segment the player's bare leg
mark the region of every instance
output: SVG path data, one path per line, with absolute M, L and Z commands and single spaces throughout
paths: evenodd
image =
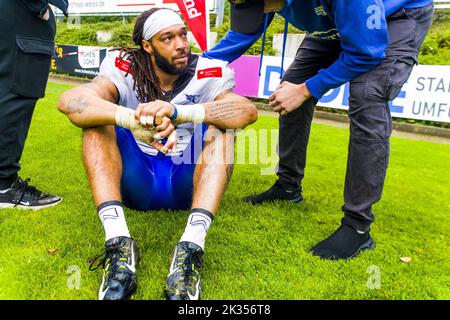
M 120 182 L 122 171 L 122 162 L 120 153 L 117 145 L 114 126 L 103 126 L 84 129 L 83 140 L 83 160 L 97 209 L 105 231 L 106 241 L 104 258 L 97 264 L 105 269 L 99 291 L 99 300 L 120 300 L 129 297 L 137 286 L 136 281 L 135 270 L 139 257 L 139 251 L 135 242 L 130 236 L 126 222 L 121 201 Z
M 206 134 L 204 148 L 195 168 L 194 177 L 194 190 L 192 208 L 185 231 L 175 249 L 169 274 L 166 283 L 165 293 L 167 298 L 171 300 L 199 300 L 201 277 L 199 271 L 201 267 L 204 253 L 204 244 L 207 231 L 219 206 L 220 201 L 225 191 L 232 174 L 234 158 L 234 131 L 226 132 L 210 126 Z
M 201 208 L 208 211 L 214 216 L 216 213 L 231 176 L 233 170 L 234 156 L 234 131 L 225 132 L 214 127 L 210 126 L 206 134 L 204 147 L 201 156 L 201 160 L 196 166 L 194 174 L 194 190 L 192 208 Z
M 116 138 L 113 126 L 103 126 L 83 129 L 83 160 L 96 206 L 108 201 L 121 201 L 120 186 L 120 182 L 122 171 L 122 163 L 120 153 L 116 142 Z

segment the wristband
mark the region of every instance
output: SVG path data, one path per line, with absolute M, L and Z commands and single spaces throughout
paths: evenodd
M 170 119 L 172 122 L 176 120 L 178 116 L 178 111 L 176 106 L 172 104 L 173 108 L 174 108 L 174 112 L 172 116 L 171 115 Z

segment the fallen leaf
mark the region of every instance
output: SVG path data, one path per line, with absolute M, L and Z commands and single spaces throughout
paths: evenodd
M 47 251 L 48 253 L 53 255 L 54 254 L 59 250 L 56 248 L 50 248 L 52 249 L 47 249 Z
M 401 257 L 400 260 L 405 263 L 410 263 L 412 260 L 412 258 L 410 257 Z

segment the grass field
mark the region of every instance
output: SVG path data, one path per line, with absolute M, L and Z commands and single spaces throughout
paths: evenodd
M 312 130 L 304 188 L 305 204 L 276 203 L 255 207 L 241 202 L 243 196 L 263 190 L 273 183 L 275 176 L 260 175 L 260 165 L 237 165 L 217 216 L 208 233 L 203 274 L 203 299 L 450 299 L 450 145 L 393 138 L 391 158 L 382 201 L 374 207 L 377 220 L 372 229 L 372 235 L 377 243 L 376 250 L 364 253 L 350 261 L 324 261 L 307 253 L 311 247 L 335 230 L 340 222 L 348 138 L 348 130 L 315 124 Z M 71 86 L 50 83 L 46 98 L 40 101 L 36 110 L 23 156 L 21 177 L 32 177 L 32 184 L 46 191 L 62 195 L 65 199 L 59 206 L 35 212 L 7 209 L 0 211 L 0 299 L 96 299 L 102 271 L 89 272 L 87 259 L 103 251 L 104 234 L 93 203 L 81 160 L 81 132 L 56 110 L 56 102 L 60 94 Z M 141 263 L 138 272 L 139 287 L 133 299 L 163 299 L 163 287 L 170 261 L 171 254 L 185 227 L 187 211 L 165 212 L 141 212 L 126 210 L 128 225 L 141 250 Z M 278 128 L 277 118 L 262 116 L 252 128 Z M 374 272 L 380 276 L 379 289 L 366 285 L 373 282 Z M 74 286 L 72 281 L 79 274 L 81 278 L 80 287 Z M 410 264 L 400 261 L 400 257 L 412 257 Z M 257 151 L 252 144 L 251 152 Z

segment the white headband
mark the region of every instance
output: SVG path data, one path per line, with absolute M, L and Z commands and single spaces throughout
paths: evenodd
M 179 24 L 185 25 L 179 14 L 172 10 L 166 9 L 161 9 L 154 12 L 146 21 L 144 25 L 143 32 L 145 40 L 149 40 L 156 34 L 162 30 L 171 26 Z

